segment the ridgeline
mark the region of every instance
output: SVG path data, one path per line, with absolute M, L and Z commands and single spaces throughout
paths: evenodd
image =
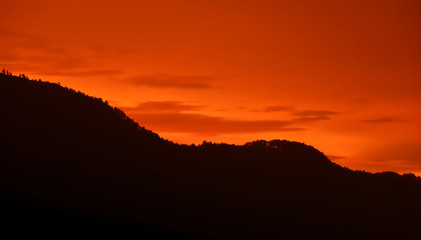
M 420 236 L 421 230 L 421 179 L 411 174 L 400 175 L 390 172 L 376 174 L 344 168 L 330 161 L 323 153 L 305 144 L 283 140 L 256 141 L 243 145 L 216 144 L 205 142 L 200 146 L 175 144 L 140 126 L 121 111 L 99 98 L 95 98 L 54 83 L 30 80 L 25 77 L 2 73 L 0 77 L 0 164 L 1 208 L 4 232 L 13 233 L 15 237 L 74 238 L 103 238 L 158 239 L 162 238 L 183 239 L 293 239 L 301 238 L 350 239 L 406 239 Z

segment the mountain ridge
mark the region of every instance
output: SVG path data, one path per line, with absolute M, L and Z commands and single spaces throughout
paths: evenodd
M 2 154 L 0 186 L 3 190 L 1 198 L 29 203 L 87 217 L 91 216 L 138 228 L 159 229 L 152 234 L 169 233 L 190 238 L 276 237 L 285 236 L 292 237 L 329 236 L 354 238 L 358 236 L 412 236 L 419 231 L 421 216 L 421 180 L 413 174 L 371 173 L 344 168 L 330 161 L 324 154 L 313 147 L 301 143 L 282 140 L 264 141 L 260 140 L 241 145 L 217 144 L 206 142 L 198 146 L 175 144 L 140 126 L 121 111 L 99 98 L 95 98 L 57 84 L 28 80 L 25 76 L 21 77 L 0 74 L 1 150 Z M 134 236 L 145 230 L 134 230 Z M 125 228 L 118 225 L 116 232 Z

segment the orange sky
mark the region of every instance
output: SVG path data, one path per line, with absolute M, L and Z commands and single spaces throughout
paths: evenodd
M 366 0 L 264 1 L 199 0 L 149 1 L 57 1 L 3 0 L 0 9 L 0 68 L 68 86 L 107 100 L 113 105 L 120 107 L 140 124 L 173 141 L 185 143 L 199 143 L 204 140 L 239 144 L 258 139 L 284 139 L 305 142 L 321 150 L 339 164 L 354 169 L 421 173 L 421 2 L 417 0 L 375 1 Z

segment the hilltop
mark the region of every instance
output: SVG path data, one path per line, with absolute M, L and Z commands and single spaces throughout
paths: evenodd
M 18 235 L 57 236 L 52 229 L 57 229 L 60 238 L 68 236 L 81 236 L 87 232 L 93 236 L 168 238 L 220 239 L 247 238 L 305 238 L 312 237 L 361 239 L 417 236 L 421 230 L 421 180 L 410 173 L 402 175 L 389 172 L 376 174 L 344 168 L 330 161 L 323 153 L 308 145 L 284 140 L 256 141 L 243 145 L 218 144 L 206 142 L 200 145 L 180 145 L 164 139 L 136 123 L 117 108 L 111 106 L 105 101 L 53 83 L 29 80 L 24 76 L 13 76 L 0 73 L 0 134 L 1 144 L 0 179 L 3 219 L 8 222 L 7 229 L 32 229 L 32 233 L 16 231 Z

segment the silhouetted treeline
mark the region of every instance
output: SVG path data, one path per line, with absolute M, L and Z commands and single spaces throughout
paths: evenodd
M 8 229 L 33 228 L 38 236 L 51 234 L 50 225 L 60 230 L 61 238 L 68 236 L 82 236 L 88 229 L 92 235 L 107 236 L 159 238 L 228 239 L 288 239 L 292 238 L 381 239 L 418 237 L 421 232 L 421 180 L 413 174 L 401 175 L 389 172 L 375 174 L 347 169 L 331 162 L 324 154 L 310 146 L 301 143 L 282 140 L 265 141 L 259 140 L 241 146 L 206 142 L 200 145 L 179 145 L 163 139 L 156 134 L 140 126 L 118 109 L 110 106 L 98 98 L 94 98 L 56 84 L 30 80 L 2 73 L 0 77 L 0 131 L 1 145 L 0 179 L 3 219 L 9 222 Z M 17 236 L 29 234 L 24 231 L 16 231 Z

